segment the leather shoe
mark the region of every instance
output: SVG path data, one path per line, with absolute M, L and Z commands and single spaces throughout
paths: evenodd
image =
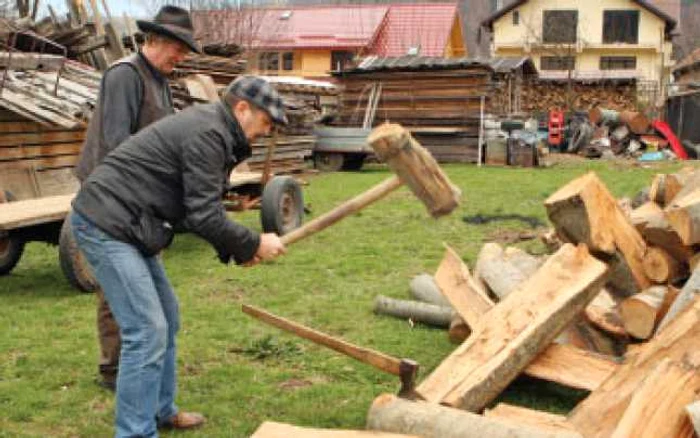
M 163 422 L 158 426 L 163 429 L 190 429 L 198 427 L 204 424 L 206 420 L 202 414 L 193 412 L 185 412 L 181 411 Z

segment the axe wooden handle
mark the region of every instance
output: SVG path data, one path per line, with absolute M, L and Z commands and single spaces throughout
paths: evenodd
M 402 185 L 402 181 L 396 176 L 388 179 L 359 195 L 347 201 L 328 212 L 318 217 L 281 237 L 282 242 L 287 245 L 314 234 L 334 224 L 344 218 L 355 213 L 374 202 L 384 197 Z
M 244 304 L 242 307 L 243 312 L 271 325 L 318 344 L 323 345 L 331 349 L 349 356 L 360 361 L 373 366 L 388 373 L 399 376 L 401 375 L 401 360 L 377 351 L 357 346 L 339 339 L 278 316 L 274 315 L 256 307 Z

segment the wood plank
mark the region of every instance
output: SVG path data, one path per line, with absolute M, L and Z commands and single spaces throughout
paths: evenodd
M 69 155 L 79 155 L 84 143 L 59 143 L 55 144 L 9 147 L 0 147 L 0 161 L 8 161 L 54 157 Z
M 549 218 L 555 226 L 558 234 L 565 240 L 576 244 L 581 243 L 586 244 L 593 253 L 603 253 L 614 257 L 612 271 L 615 289 L 630 293 L 648 288 L 651 284 L 644 272 L 642 262 L 646 249 L 646 243 L 622 211 L 615 199 L 595 173 L 591 172 L 572 181 L 553 194 L 544 202 Z M 634 282 L 624 281 L 629 276 Z M 617 268 L 625 272 L 615 272 Z
M 472 335 L 418 386 L 417 390 L 427 401 L 461 407 L 466 410 L 480 411 L 502 391 L 542 351 L 551 343 L 560 331 L 564 329 L 599 291 L 608 271 L 608 267 L 590 255 L 585 246 L 575 247 L 567 243 L 554 255 L 529 279 L 510 294 L 509 298 L 492 309 L 473 329 Z
M 0 135 L 0 147 L 9 147 L 33 145 L 42 145 L 54 143 L 71 143 L 80 142 L 85 139 L 85 130 L 77 130 L 75 131 L 48 131 L 32 133 L 20 133 Z
M 0 204 L 0 230 L 8 231 L 17 228 L 51 222 L 61 220 L 67 215 L 71 207 L 71 202 L 75 194 L 39 198 Z
M 419 438 L 414 435 L 409 435 L 369 431 L 334 430 L 328 429 L 307 428 L 269 421 L 265 421 L 253 434 L 250 438 L 288 438 L 293 437 L 316 438 L 411 438 Z
M 0 162 L 0 172 L 2 172 L 13 169 L 31 169 L 31 168 L 39 170 L 46 169 L 53 169 L 67 167 L 74 167 L 78 159 L 78 154 L 74 155 L 69 155 L 54 157 L 32 159 L 28 159 L 13 161 L 6 161 Z
M 470 327 L 475 327 L 485 314 L 495 305 L 482 288 L 472 278 L 468 268 L 452 248 L 446 245 L 446 251 L 435 275 L 435 281 L 440 291 L 450 303 L 455 310 Z
M 573 427 L 565 421 L 567 417 L 546 412 L 534 410 L 504 403 L 500 403 L 492 409 L 487 409 L 484 414 L 488 418 L 496 418 L 508 421 L 517 424 L 534 426 L 540 429 L 546 430 L 559 431 L 565 430 L 574 431 Z
M 695 299 L 687 310 L 671 321 L 667 327 L 662 330 L 648 342 L 640 345 L 633 353 L 627 355 L 623 364 L 596 390 L 577 406 L 567 419 L 585 438 L 609 438 L 614 431 L 628 407 L 634 394 L 654 368 L 665 358 L 692 367 L 700 367 L 700 300 Z
M 697 392 L 700 391 L 700 376 L 697 367 L 692 367 L 667 359 L 663 359 L 644 380 L 640 387 L 635 391 L 627 408 L 611 437 L 612 438 L 642 438 L 679 437 L 685 428 L 688 421 L 685 410 L 686 405 L 695 400 Z
M 580 434 L 572 430 L 555 430 L 537 427 L 527 424 L 518 424 L 498 418 L 484 416 L 430 403 L 405 400 L 389 394 L 383 394 L 375 399 L 369 411 L 367 421 L 367 428 L 375 430 L 381 430 L 389 432 L 414 434 L 426 438 L 465 438 L 469 437 L 490 438 L 581 438 Z

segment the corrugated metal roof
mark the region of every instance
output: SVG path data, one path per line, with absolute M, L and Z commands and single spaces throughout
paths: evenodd
M 474 67 L 482 67 L 497 73 L 507 73 L 523 67 L 526 74 L 536 74 L 537 70 L 529 57 L 512 57 L 483 59 L 466 57 L 458 58 L 452 58 L 421 56 L 407 56 L 397 57 L 385 57 L 371 56 L 364 59 L 356 68 L 335 74 L 345 74 L 362 73 L 374 71 L 407 71 L 430 70 L 450 70 Z
M 458 15 L 457 3 L 430 3 L 396 4 L 390 6 L 385 26 L 381 31 L 371 52 L 383 56 L 395 57 L 408 54 L 409 50 L 414 47 L 419 48 L 418 54 L 422 56 L 443 56 L 449 39 L 453 24 Z

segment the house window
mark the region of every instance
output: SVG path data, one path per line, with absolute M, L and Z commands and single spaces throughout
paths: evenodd
M 516 10 L 514 12 L 513 10 L 512 22 L 514 26 L 518 26 L 520 23 L 520 17 L 519 12 L 520 11 Z
M 639 22 L 639 10 L 607 10 L 603 12 L 603 43 L 609 44 L 616 43 L 638 44 Z
M 575 57 L 571 56 L 543 56 L 540 61 L 540 70 L 556 70 L 560 71 L 562 70 L 566 71 L 575 69 Z
M 560 43 L 571 44 L 576 42 L 578 22 L 578 11 L 574 10 L 545 10 L 543 13 L 543 20 L 542 37 L 543 43 L 554 44 Z
M 341 71 L 350 66 L 351 66 L 354 57 L 354 53 L 350 51 L 331 51 L 331 70 L 337 71 Z
M 284 52 L 282 55 L 282 64 L 283 70 L 288 71 L 294 70 L 294 56 L 293 52 Z
M 600 58 L 600 70 L 632 70 L 636 69 L 637 65 L 637 58 L 633 56 L 604 56 Z
M 258 65 L 260 70 L 267 71 L 275 71 L 279 70 L 279 52 L 262 52 L 259 57 Z

